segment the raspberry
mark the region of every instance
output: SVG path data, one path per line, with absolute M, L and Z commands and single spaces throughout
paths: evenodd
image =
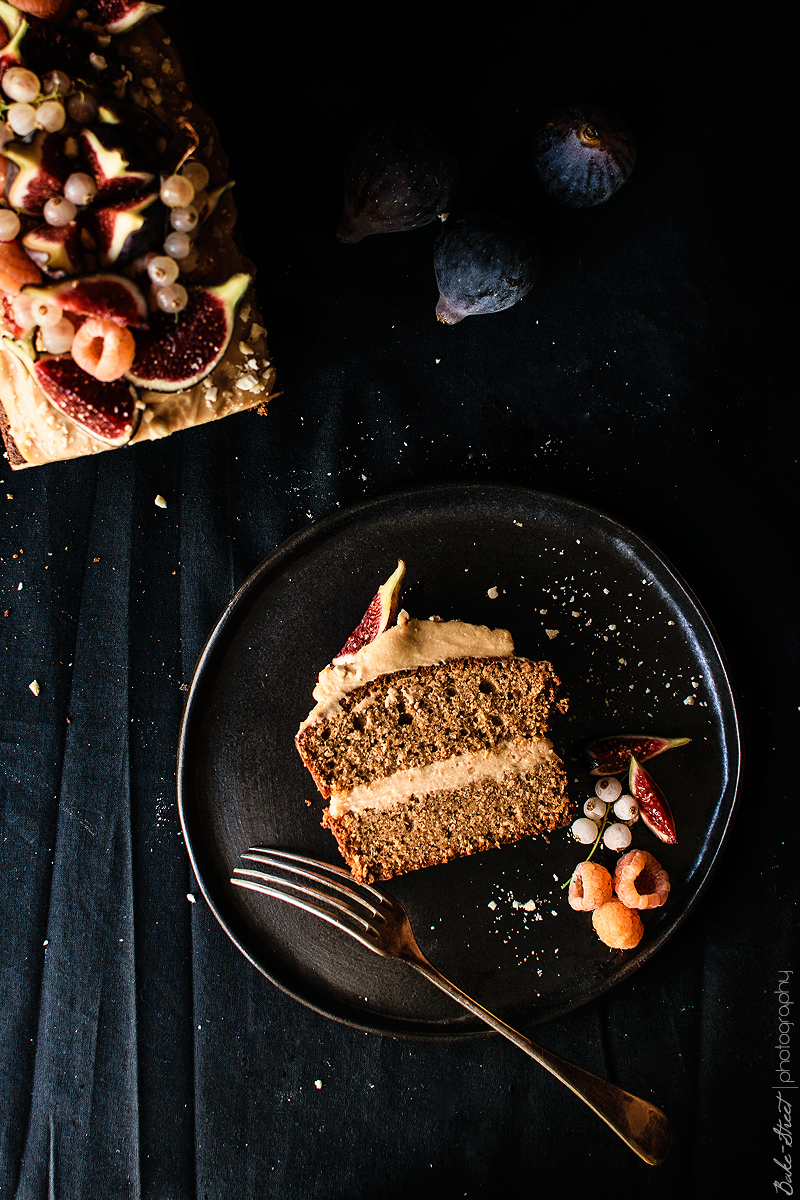
M 614 889 L 621 902 L 630 909 L 647 909 L 662 906 L 667 899 L 670 889 L 668 874 L 648 851 L 633 850 L 619 858 L 614 875 Z
M 568 893 L 569 904 L 575 911 L 593 911 L 610 900 L 613 895 L 613 883 L 611 875 L 605 867 L 591 861 L 584 861 L 577 866 L 570 882 Z
M 643 926 L 637 911 L 627 908 L 619 899 L 613 898 L 593 911 L 592 922 L 599 939 L 612 949 L 632 949 L 639 943 L 643 934 Z

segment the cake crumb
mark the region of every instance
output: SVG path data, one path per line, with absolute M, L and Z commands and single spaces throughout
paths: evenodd
M 545 632 L 549 639 L 552 640 L 558 635 L 559 631 L 555 629 L 545 629 Z
M 38 696 L 40 693 L 40 686 L 35 678 L 29 685 L 29 689 L 33 694 L 34 696 Z
M 497 586 L 493 586 L 487 590 L 487 595 L 490 599 L 494 599 L 498 598 L 498 590 Z
M 160 508 L 166 509 L 167 503 L 165 499 L 162 495 L 158 494 L 155 498 L 155 505 Z

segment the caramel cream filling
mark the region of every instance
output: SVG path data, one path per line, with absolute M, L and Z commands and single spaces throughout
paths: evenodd
M 474 625 L 459 621 L 419 620 L 410 618 L 407 612 L 400 611 L 397 624 L 363 647 L 351 658 L 335 661 L 320 673 L 313 695 L 317 704 L 300 726 L 301 730 L 322 716 L 334 713 L 343 696 L 380 676 L 403 670 L 438 664 L 447 660 L 468 657 L 508 657 L 514 654 L 513 638 L 507 630 Z
M 452 756 L 445 760 L 402 770 L 368 784 L 360 785 L 347 793 L 333 793 L 328 810 L 333 817 L 359 813 L 369 809 L 388 809 L 413 795 L 420 799 L 437 791 L 454 790 L 476 783 L 501 780 L 506 775 L 511 776 L 538 769 L 545 765 L 562 766 L 548 738 L 530 739 L 519 738 L 508 741 L 493 751 L 473 752 Z

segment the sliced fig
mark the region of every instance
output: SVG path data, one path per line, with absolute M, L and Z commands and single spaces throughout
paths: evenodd
M 51 277 L 76 274 L 81 271 L 83 264 L 80 230 L 74 221 L 65 226 L 56 226 L 41 224 L 28 231 L 22 238 L 22 242 L 31 258 Z
M 359 624 L 347 640 L 341 651 L 331 660 L 335 665 L 353 658 L 358 651 L 386 630 L 396 617 L 398 608 L 400 590 L 405 574 L 405 563 L 399 559 L 396 570 L 377 591 Z
M 131 159 L 135 157 L 135 147 L 123 144 L 124 139 L 115 127 L 105 126 L 100 129 L 85 128 L 81 130 L 81 140 L 89 169 L 95 180 L 98 190 L 97 204 L 105 206 L 125 204 L 140 194 L 153 183 L 154 173 L 145 168 L 131 168 Z
M 14 17 L 12 6 L 3 4 L 0 16 L 8 34 L 8 39 L 0 52 L 0 80 L 6 71 L 15 66 L 24 65 L 20 51 L 20 45 L 28 30 L 28 22 L 17 12 Z
M 149 330 L 137 337 L 137 354 L 127 378 L 139 388 L 164 392 L 175 392 L 190 388 L 207 376 L 223 357 L 232 336 L 236 309 L 251 281 L 250 274 L 241 273 L 233 276 L 224 283 L 217 286 L 187 285 L 188 301 L 186 307 L 177 314 L 155 311 L 151 314 Z
M 371 234 L 409 230 L 428 224 L 445 214 L 457 182 L 458 168 L 453 155 L 428 129 L 412 120 L 390 117 L 374 121 L 362 131 L 351 149 L 345 171 L 344 208 L 336 234 L 341 242 L 354 243 Z
M 668 844 L 675 844 L 677 840 L 674 820 L 669 805 L 663 792 L 643 766 L 631 754 L 629 772 L 629 790 L 638 802 L 640 816 L 649 829 L 662 841 Z
M 691 739 L 687 737 L 677 738 L 666 738 L 649 735 L 616 735 L 599 739 L 586 747 L 586 752 L 592 763 L 591 775 L 604 776 L 620 774 L 629 769 L 631 756 L 635 756 L 639 762 L 647 761 L 666 751 L 689 743 Z
M 159 241 L 163 240 L 165 210 L 159 199 L 157 189 L 152 189 L 142 197 L 134 198 L 119 206 L 94 207 L 87 213 L 86 220 L 97 247 L 100 265 L 107 267 L 114 264 L 121 266 L 152 249 Z
M 51 198 L 62 194 L 64 183 L 69 171 L 63 150 L 64 142 L 61 135 L 39 130 L 28 144 L 16 140 L 6 144 L 3 150 L 4 155 L 16 168 L 16 172 L 8 178 L 6 194 L 10 207 L 32 215 L 40 215 L 45 203 Z
M 43 288 L 26 288 L 32 295 L 56 301 L 65 311 L 85 316 L 96 317 L 138 329 L 147 329 L 149 315 L 146 300 L 137 285 L 124 276 L 111 273 L 97 273 L 73 278 L 68 278 Z
M 88 374 L 68 355 L 41 358 L 33 365 L 39 383 L 53 405 L 91 435 L 113 446 L 125 444 L 135 431 L 137 415 L 142 406 L 135 389 L 123 379 L 107 383 L 99 381 Z
M 87 11 L 89 19 L 92 23 L 103 27 L 109 34 L 120 34 L 129 31 L 149 17 L 163 11 L 163 6 L 145 2 L 145 0 L 85 0 L 83 6 Z
M 13 5 L 4 0 L 0 0 L 0 39 L 5 29 L 5 39 L 3 49 L 5 53 L 8 43 L 18 31 L 24 19 L 20 10 L 22 6 Z

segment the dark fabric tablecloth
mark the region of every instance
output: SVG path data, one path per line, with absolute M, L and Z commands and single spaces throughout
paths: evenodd
M 281 390 L 265 417 L 251 413 L 128 451 L 14 473 L 3 463 L 0 857 L 0 1196 L 31 1200 L 433 1197 L 584 1193 L 645 1185 L 649 1196 L 712 1195 L 746 1164 L 769 1195 L 787 1177 L 777 1087 L 791 1104 L 799 1054 L 780 1013 L 793 992 L 797 810 L 789 763 L 797 744 L 797 644 L 792 561 L 796 550 L 796 324 L 789 289 L 795 220 L 791 115 L 781 102 L 781 38 L 762 12 L 747 28 L 640 11 L 635 25 L 606 11 L 542 19 L 501 4 L 479 14 L 292 9 L 253 24 L 262 6 L 193 4 L 171 18 L 197 87 L 217 119 L 235 176 L 242 242 L 257 264 L 259 291 Z M 176 806 L 176 748 L 186 689 L 205 641 L 231 595 L 263 558 L 312 521 L 359 501 L 434 481 L 507 482 L 579 499 L 632 526 L 657 545 L 692 587 L 712 620 L 732 669 L 747 760 L 737 819 L 710 884 L 685 923 L 653 959 L 608 994 L 534 1031 L 545 1046 L 659 1104 L 673 1121 L 674 1146 L 662 1167 L 647 1168 L 569 1093 L 503 1040 L 420 1042 L 357 1031 L 298 1004 L 263 978 L 226 937 L 193 882 Z M 531 229 L 542 247 L 542 274 L 532 293 L 512 310 L 446 327 L 434 321 L 433 226 L 344 246 L 335 239 L 344 158 L 354 133 L 381 109 L 420 119 L 451 145 L 462 166 L 457 208 L 488 207 Z M 585 97 L 619 110 L 636 130 L 640 156 L 630 181 L 609 204 L 580 214 L 555 207 L 538 192 L 531 172 L 530 131 L 549 105 Z

